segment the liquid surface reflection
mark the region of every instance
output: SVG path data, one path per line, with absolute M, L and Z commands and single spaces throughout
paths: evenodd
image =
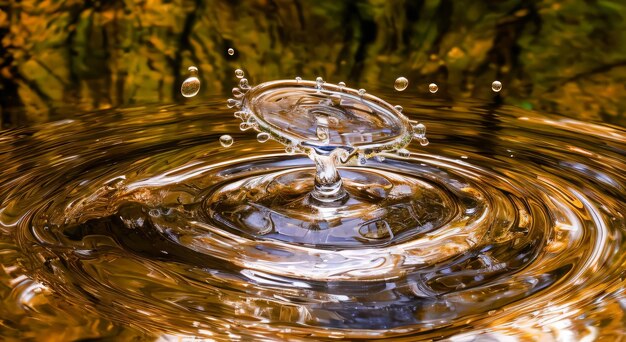
M 402 101 L 403 115 L 427 124 L 431 143 L 426 150 L 413 141 L 409 157 L 385 154 L 383 159 L 338 168 L 347 185 L 368 199 L 392 189 L 399 176 L 412 187 L 396 190 L 418 195 L 409 206 L 395 208 L 411 229 L 374 224 L 361 226 L 359 238 L 346 241 L 339 222 L 315 229 L 289 225 L 289 196 L 283 197 L 285 212 L 267 212 L 266 226 L 244 225 L 262 219 L 249 220 L 244 207 L 213 213 L 214 190 L 230 186 L 245 192 L 250 179 L 271 179 L 264 191 L 289 191 L 280 186 L 286 182 L 312 188 L 313 163 L 305 156 L 285 154 L 283 146 L 271 140 L 260 145 L 255 134 L 241 131 L 220 97 L 200 106 L 160 106 L 98 111 L 74 119 L 3 132 L 0 157 L 5 169 L 0 177 L 2 265 L 1 279 L 3 330 L 8 337 L 37 339 L 52 334 L 68 339 L 103 337 L 152 340 L 194 336 L 223 340 L 304 340 L 392 338 L 402 340 L 453 338 L 458 341 L 472 340 L 475 336 L 533 338 L 540 340 L 618 338 L 624 332 L 624 219 L 626 135 L 623 130 L 482 102 Z M 357 181 L 363 177 L 375 177 L 381 188 L 360 189 Z M 219 138 L 227 133 L 233 137 L 232 145 L 223 148 Z

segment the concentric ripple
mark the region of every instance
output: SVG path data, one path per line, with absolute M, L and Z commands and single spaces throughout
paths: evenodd
M 6 132 L 1 136 L 3 165 L 0 220 L 4 250 L 2 283 L 11 288 L 16 305 L 28 306 L 35 323 L 15 318 L 7 329 L 20 337 L 23 330 L 45 327 L 51 316 L 86 315 L 79 336 L 88 337 L 111 328 L 104 321 L 154 337 L 193 336 L 224 340 L 303 340 L 396 338 L 402 340 L 438 339 L 473 340 L 476 336 L 534 338 L 539 340 L 617 338 L 624 333 L 624 238 L 626 203 L 626 133 L 620 129 L 527 112 L 493 103 L 438 103 L 413 100 L 402 103 L 406 116 L 428 123 L 431 145 L 405 158 L 389 154 L 363 165 L 339 168 L 346 187 L 368 205 L 365 211 L 387 210 L 405 219 L 408 228 L 367 221 L 367 217 L 344 215 L 345 220 L 315 227 L 292 225 L 306 201 L 298 196 L 312 186 L 313 164 L 306 156 L 286 155 L 275 141 L 260 145 L 253 134 L 237 133 L 238 125 L 217 101 L 199 107 L 169 106 L 96 112 L 76 119 Z M 283 210 L 246 209 L 247 202 L 234 197 L 215 198 L 225 187 L 247 199 L 253 196 L 275 201 Z M 401 207 L 390 201 L 376 205 L 378 196 L 392 192 L 403 198 Z M 225 149 L 217 141 L 222 134 L 232 134 L 236 143 Z M 233 210 L 214 213 L 216 201 Z M 361 187 L 363 178 L 379 187 Z M 10 320 L 11 311 L 2 310 L 3 320 Z M 263 218 L 246 216 L 250 213 L 264 213 Z M 7 269 L 7 262 L 17 263 L 17 268 Z

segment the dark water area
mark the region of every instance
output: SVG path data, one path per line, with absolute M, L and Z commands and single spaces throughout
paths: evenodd
M 625 334 L 626 137 L 623 94 L 626 75 L 626 6 L 619 1 L 292 1 L 207 1 L 99 2 L 26 0 L 0 3 L 0 161 L 0 339 L 14 341 L 323 341 L 327 340 L 568 341 L 620 341 Z M 308 195 L 315 187 L 315 163 L 307 156 L 276 141 L 258 142 L 256 128 L 242 127 L 227 99 L 240 81 L 234 72 L 241 68 L 252 86 L 277 79 L 316 78 L 368 91 L 427 127 L 428 146 L 415 139 L 401 152 L 388 151 L 337 166 L 349 197 L 334 207 L 310 201 Z M 305 135 L 316 131 L 295 115 L 283 123 L 279 114 L 275 127 Z M 191 65 L 198 67 L 199 93 L 186 99 L 180 91 Z M 394 91 L 394 80 L 401 75 L 409 79 L 406 91 Z M 341 126 L 356 132 L 363 125 L 348 120 Z M 493 80 L 502 81 L 502 91 L 492 91 Z M 277 108 L 264 105 L 271 119 Z M 429 83 L 437 83 L 438 91 L 429 93 Z M 234 141 L 225 147 L 224 134 Z

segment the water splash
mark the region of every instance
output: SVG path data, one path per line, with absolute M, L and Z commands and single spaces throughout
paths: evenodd
M 380 199 L 379 205 L 356 209 L 355 216 L 333 221 L 334 209 L 313 203 L 306 209 L 317 208 L 319 225 L 299 227 L 299 195 L 314 188 L 315 163 L 300 151 L 285 156 L 282 143 L 273 139 L 261 146 L 253 134 L 242 134 L 228 150 L 215 142 L 222 133 L 237 131 L 237 124 L 223 121 L 227 112 L 224 103 L 115 109 L 84 114 L 80 118 L 1 132 L 0 158 L 7 171 L 0 174 L 0 240 L 2 244 L 0 281 L 10 310 L 3 313 L 8 333 L 18 339 L 34 335 L 43 339 L 53 331 L 75 331 L 76 340 L 107 332 L 121 322 L 140 328 L 154 339 L 187 336 L 219 340 L 304 340 L 397 338 L 407 340 L 441 339 L 470 340 L 528 337 L 543 340 L 621 339 L 626 295 L 623 282 L 626 179 L 626 130 L 491 103 L 432 101 L 393 97 L 405 107 L 410 123 L 426 122 L 432 143 L 425 152 L 414 137 L 406 149 L 378 154 L 359 167 L 356 156 L 337 153 L 338 160 L 350 160 L 337 168 L 348 189 L 365 200 Z M 346 239 L 342 226 L 364 219 L 363 212 L 375 216 L 390 207 L 413 229 L 374 220 L 365 221 Z M 319 96 L 334 103 L 327 92 L 339 91 L 327 83 Z M 397 207 L 406 196 L 414 196 L 412 206 Z M 239 209 L 214 215 L 220 205 Z M 323 138 L 324 132 L 311 128 L 310 138 Z M 256 194 L 250 191 L 260 184 L 268 185 Z M 243 197 L 219 196 L 238 191 Z M 304 81 L 314 91 L 314 82 Z M 262 211 L 272 206 L 282 209 Z

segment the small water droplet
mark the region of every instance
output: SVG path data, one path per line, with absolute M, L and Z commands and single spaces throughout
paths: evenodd
M 291 145 L 287 145 L 285 148 L 285 152 L 288 154 L 294 154 L 295 152 L 295 148 Z
M 232 89 L 232 93 L 235 98 L 240 98 L 244 96 L 244 92 L 243 94 L 240 89 L 236 87 Z
M 229 135 L 223 135 L 219 138 L 220 144 L 224 147 L 230 147 L 233 143 L 234 142 L 233 138 Z
M 424 124 L 420 123 L 419 123 L 413 126 L 413 128 L 414 134 L 418 136 L 419 137 L 423 137 L 426 133 L 426 127 Z
M 346 86 L 345 82 L 339 82 L 338 84 L 340 92 L 341 91 L 342 91 L 345 86 Z
M 385 161 L 386 158 L 383 156 L 379 155 L 374 158 L 379 162 L 381 162 Z
M 366 92 L 366 90 L 362 88 L 358 90 L 358 94 L 361 96 L 363 96 Z
M 250 124 L 246 123 L 248 122 L 243 122 L 241 123 L 240 123 L 239 127 L 241 131 L 245 131 L 251 128 Z
M 198 94 L 200 87 L 200 81 L 197 77 L 193 76 L 189 77 L 182 83 L 181 88 L 181 94 L 185 97 L 192 97 Z
M 240 69 L 236 69 L 235 72 L 235 76 L 240 79 L 244 77 L 244 71 Z
M 393 107 L 399 112 L 402 112 L 403 111 L 403 107 L 399 105 L 397 105 Z
M 322 77 L 317 77 L 316 80 L 316 86 L 318 90 L 321 90 L 322 89 L 322 85 L 325 83 Z
M 190 66 L 188 69 L 188 71 L 191 77 L 192 76 L 197 76 L 198 72 L 198 68 L 194 66 Z
M 502 89 L 502 84 L 501 82 L 496 80 L 492 84 L 492 90 L 495 92 L 500 92 Z
M 258 142 L 263 143 L 267 142 L 269 140 L 270 136 L 268 133 L 264 132 L 261 132 L 257 134 L 257 138 Z
M 419 142 L 421 146 L 427 146 L 429 144 L 429 140 L 425 137 L 419 139 Z
M 248 81 L 246 78 L 241 78 L 239 85 L 242 90 L 246 90 L 250 88 Z
M 238 109 L 241 105 L 241 102 L 234 99 L 228 99 L 227 102 L 227 107 L 229 108 L 238 107 Z
M 234 56 L 235 50 L 233 48 L 229 48 L 227 52 L 228 52 L 228 54 L 232 56 L 233 54 Z
M 295 80 L 299 83 L 302 79 L 302 78 L 298 76 L 294 78 L 296 79 Z
M 436 93 L 438 91 L 438 87 L 437 84 L 433 83 L 432 83 L 430 84 L 429 85 L 429 91 L 432 93 Z
M 395 80 L 394 85 L 395 90 L 400 91 L 404 91 L 408 86 L 409 82 L 407 78 L 403 77 L 399 77 Z

